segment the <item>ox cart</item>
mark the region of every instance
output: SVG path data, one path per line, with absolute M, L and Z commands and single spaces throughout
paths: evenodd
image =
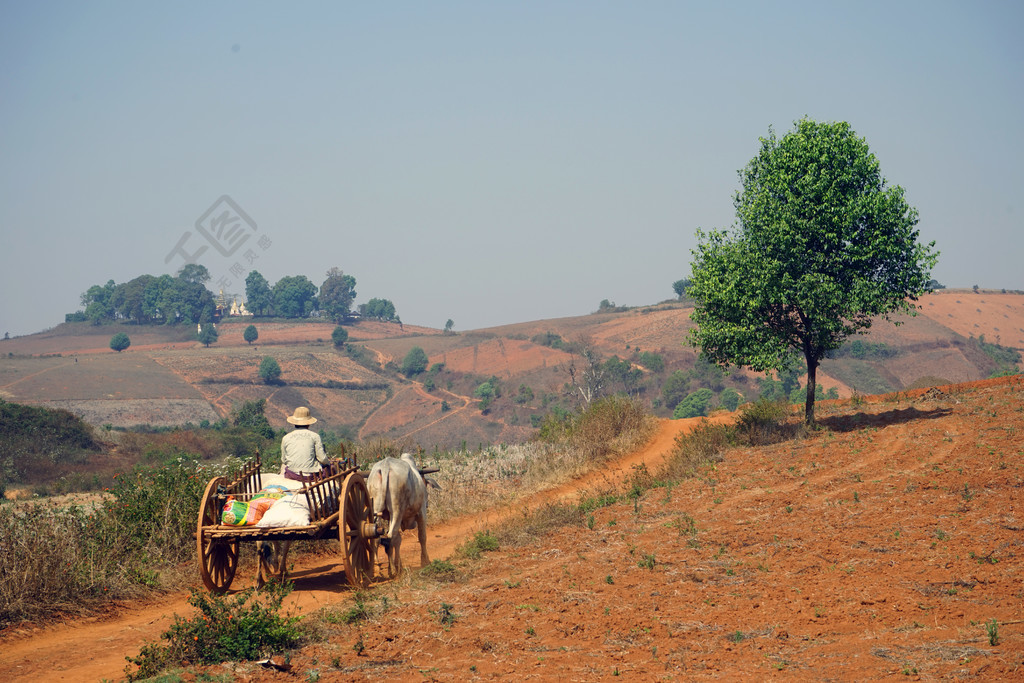
M 232 477 L 215 477 L 208 484 L 200 500 L 196 537 L 200 573 L 207 590 L 222 592 L 229 588 L 237 570 L 240 542 L 282 542 L 283 552 L 275 552 L 276 561 L 271 561 L 268 553 L 257 552 L 257 585 L 270 578 L 282 580 L 286 572 L 287 541 L 338 539 L 346 577 L 350 585 L 366 588 L 373 577 L 376 554 L 376 540 L 383 530 L 374 523 L 372 502 L 366 486 L 364 473 L 346 459 L 335 461 L 334 474 L 316 478 L 287 493 L 303 499 L 309 511 L 309 523 L 302 526 L 269 527 L 228 525 L 222 523 L 222 511 L 229 498 L 243 502 L 253 500 L 264 487 L 258 454 Z

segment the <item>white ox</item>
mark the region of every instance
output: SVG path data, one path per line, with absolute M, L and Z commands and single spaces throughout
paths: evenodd
M 388 457 L 372 466 L 367 482 L 368 491 L 373 503 L 374 519 L 384 519 L 388 524 L 386 536 L 380 538 L 389 558 L 389 576 L 396 576 L 402 572 L 402 564 L 400 555 L 401 531 L 416 527 L 421 551 L 421 565 L 426 566 L 430 562 L 426 547 L 427 485 L 440 489 L 438 484 L 420 473 L 412 456 L 405 452 L 399 459 Z

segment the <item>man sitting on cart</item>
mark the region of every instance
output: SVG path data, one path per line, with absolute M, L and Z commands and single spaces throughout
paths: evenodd
M 318 420 L 311 416 L 309 407 L 296 407 L 293 415 L 285 419 L 296 428 L 284 436 L 282 440 L 281 454 L 282 464 L 281 474 L 287 478 L 302 482 L 308 482 L 333 472 L 332 464 L 325 451 L 320 435 L 308 428 Z

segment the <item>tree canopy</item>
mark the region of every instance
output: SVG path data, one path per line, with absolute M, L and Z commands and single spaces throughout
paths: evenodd
M 245 341 L 250 345 L 258 339 L 258 330 L 255 325 L 250 324 L 244 329 L 243 334 L 243 340 Z
M 267 315 L 273 307 L 273 295 L 268 282 L 258 271 L 254 270 L 247 275 L 245 280 L 246 286 L 246 305 L 249 311 L 256 315 L 260 316 Z
M 366 319 L 373 319 L 391 322 L 397 321 L 398 318 L 394 304 L 389 299 L 372 298 L 365 304 L 360 305 L 359 309 L 362 317 Z
M 305 276 L 299 275 L 297 276 L 286 276 L 277 281 L 273 287 L 273 306 L 276 315 L 291 318 L 308 316 L 317 306 L 317 287 Z
M 349 316 L 352 303 L 357 295 L 355 290 L 356 282 L 355 278 L 350 275 L 345 275 L 338 267 L 332 267 L 326 274 L 326 278 L 320 288 L 319 297 L 319 305 L 322 312 L 336 322 L 341 323 Z
M 425 350 L 418 346 L 414 346 L 405 356 L 402 363 L 401 370 L 406 376 L 410 376 L 424 372 L 428 366 L 429 360 Z
M 781 140 L 772 131 L 760 141 L 760 152 L 739 172 L 742 188 L 733 199 L 738 221 L 733 231 L 698 231 L 698 247 L 693 251 L 692 278 L 686 293 L 695 301 L 694 321 L 697 325 L 688 338 L 707 358 L 721 365 L 737 364 L 759 371 L 789 368 L 802 353 L 808 372 L 805 412 L 806 423 L 813 424 L 817 366 L 829 351 L 839 348 L 847 337 L 870 327 L 873 316 L 916 311 L 914 303 L 928 288 L 930 268 L 938 261 L 933 243 L 918 243 L 918 212 L 907 203 L 901 186 L 889 186 L 865 140 L 857 136 L 847 122 L 821 123 L 802 118 Z

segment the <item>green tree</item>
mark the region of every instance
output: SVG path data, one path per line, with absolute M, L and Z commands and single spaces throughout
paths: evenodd
M 635 368 L 629 361 L 620 359 L 617 355 L 614 355 L 604 361 L 604 369 L 609 381 L 616 381 L 621 383 L 624 391 L 627 395 L 632 394 L 636 391 L 643 374 L 639 368 Z
M 123 332 L 118 332 L 111 337 L 109 345 L 111 349 L 120 352 L 128 348 L 131 343 L 129 336 Z
M 690 280 L 686 278 L 675 281 L 672 286 L 673 290 L 679 299 L 684 298 L 687 290 L 690 284 Z
M 245 329 L 243 333 L 243 339 L 250 345 L 259 338 L 258 331 L 255 325 L 249 324 Z
M 679 370 L 675 370 L 667 379 L 662 386 L 662 395 L 664 406 L 671 410 L 682 401 L 688 393 L 690 380 L 689 376 L 686 372 Z
M 316 307 L 316 298 L 317 288 L 306 276 L 300 275 L 298 276 L 286 276 L 277 281 L 273 288 L 273 305 L 276 315 L 289 318 L 298 318 L 308 316 Z
M 444 334 L 448 335 L 453 334 L 453 330 L 454 322 L 452 319 L 448 319 L 445 324 L 444 329 Z
M 268 385 L 279 383 L 282 372 L 280 365 L 273 357 L 265 356 L 261 361 L 258 372 L 260 378 Z
M 719 397 L 719 403 L 722 408 L 731 411 L 735 411 L 742 401 L 742 395 L 735 389 L 730 387 L 723 390 Z
M 177 274 L 178 279 L 191 283 L 203 285 L 211 279 L 210 273 L 206 267 L 199 264 L 191 263 L 187 263 L 180 268 Z
M 216 342 L 219 336 L 217 330 L 213 324 L 208 323 L 201 326 L 201 328 L 197 336 L 198 340 L 208 348 L 211 344 Z
M 410 376 L 421 373 L 427 368 L 429 361 L 427 354 L 420 346 L 414 346 L 405 356 L 402 363 L 401 370 L 406 376 Z
M 110 280 L 103 286 L 95 285 L 80 296 L 86 318 L 95 325 L 114 318 L 115 309 L 113 303 L 113 298 L 116 288 L 114 281 Z
M 350 314 L 350 309 L 353 301 L 357 295 L 355 290 L 356 282 L 355 278 L 344 274 L 338 267 L 332 267 L 326 274 L 326 278 L 319 290 L 319 305 L 322 312 L 336 322 L 341 324 Z
M 340 325 L 337 325 L 332 332 L 332 340 L 333 344 L 336 348 L 340 348 L 345 345 L 348 339 L 349 335 L 346 329 Z
M 267 439 L 274 439 L 274 431 L 265 415 L 266 398 L 261 398 L 254 401 L 244 401 L 238 409 L 233 412 L 233 426 L 249 429 Z
M 673 412 L 673 418 L 676 419 L 703 416 L 707 415 L 714 393 L 711 389 L 705 388 L 700 388 L 686 396 L 675 408 Z
M 474 397 L 481 399 L 479 405 L 482 412 L 486 413 L 489 409 L 495 399 L 501 396 L 500 384 L 497 377 L 492 377 L 478 386 L 474 391 Z
M 137 323 L 146 322 L 150 320 L 144 309 L 145 293 L 149 284 L 156 278 L 147 274 L 138 276 L 128 282 L 116 285 L 112 300 L 116 314 L 127 320 Z
M 638 354 L 638 363 L 652 373 L 661 373 L 664 369 L 664 358 L 659 354 L 645 351 Z
M 918 214 L 906 201 L 901 186 L 888 186 L 875 157 L 847 123 L 818 123 L 805 118 L 795 123 L 794 130 L 778 140 L 773 132 L 761 140 L 761 150 L 740 173 L 741 187 L 734 200 L 738 223 L 733 235 L 723 231 L 699 232 L 688 295 L 696 302 L 689 341 L 711 360 L 722 365 L 736 364 L 760 371 L 790 367 L 794 351 L 804 356 L 808 376 L 804 420 L 813 426 L 817 367 L 827 352 L 840 347 L 847 337 L 870 327 L 872 317 L 917 310 L 913 302 L 928 289 L 929 270 L 938 260 L 933 244 L 918 244 Z
M 245 282 L 246 284 L 246 306 L 251 313 L 260 316 L 267 315 L 273 307 L 273 294 L 268 282 L 258 271 L 254 270 L 247 275 Z
M 368 303 L 360 305 L 359 309 L 362 317 L 366 319 L 374 319 L 384 321 L 399 321 L 394 305 L 390 300 L 377 298 L 373 298 Z

